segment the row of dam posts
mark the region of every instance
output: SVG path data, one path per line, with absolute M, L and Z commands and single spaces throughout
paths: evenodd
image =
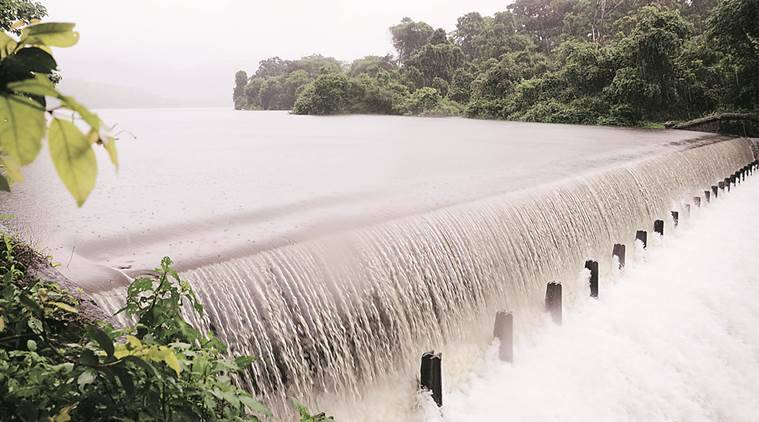
M 438 407 L 443 406 L 442 369 L 442 354 L 431 351 L 424 353 L 421 358 L 420 379 L 420 388 L 431 393 L 432 398 Z M 514 314 L 506 309 L 496 313 L 493 331 L 493 338 L 498 340 L 498 359 L 504 362 L 514 364 Z M 716 200 L 722 192 L 729 191 L 759 169 L 759 161 L 755 160 L 723 180 L 703 191 L 705 201 L 702 203 L 701 196 L 693 196 L 693 204 L 696 208 L 710 204 L 712 196 Z M 554 324 L 561 325 L 563 321 L 562 283 L 553 281 L 546 284 L 545 297 L 545 309 Z M 590 259 L 585 262 L 584 268 L 589 272 L 589 292 L 591 298 L 599 299 L 599 265 L 598 261 Z M 623 270 L 626 262 L 626 245 L 619 243 L 612 246 L 612 261 L 618 270 Z M 648 245 L 648 232 L 644 230 L 638 230 L 635 234 L 635 242 L 640 241 L 645 250 Z M 656 219 L 653 225 L 653 231 L 663 237 L 665 233 L 665 221 L 661 219 Z M 670 212 L 673 227 L 678 227 L 681 215 L 677 209 Z M 691 204 L 685 203 L 684 208 L 688 216 L 691 211 Z

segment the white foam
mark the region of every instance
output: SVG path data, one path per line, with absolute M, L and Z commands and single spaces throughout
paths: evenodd
M 756 421 L 759 414 L 759 288 L 759 221 L 759 178 L 751 178 L 703 209 L 694 209 L 694 216 L 653 243 L 643 256 L 629 262 L 624 274 L 613 282 L 600 280 L 600 301 L 584 298 L 565 305 L 564 324 L 561 328 L 548 323 L 536 332 L 516 338 L 515 365 L 498 362 L 493 347 L 479 369 L 463 383 L 445 386 L 444 406 L 440 414 L 427 405 L 426 420 L 452 422 L 501 420 L 534 421 Z

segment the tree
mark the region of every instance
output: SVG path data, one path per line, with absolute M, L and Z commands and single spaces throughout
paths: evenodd
M 478 12 L 470 12 L 458 18 L 456 28 L 453 35 L 454 39 L 462 49 L 465 55 L 470 59 L 480 57 L 481 44 L 481 34 L 485 31 L 486 23 L 484 18 Z
M 447 34 L 445 30 L 441 28 L 437 28 L 434 32 L 429 41 L 429 44 L 437 45 L 438 44 L 444 44 L 448 43 L 448 38 Z
M 318 77 L 306 86 L 294 105 L 293 112 L 296 114 L 310 114 L 323 115 L 339 113 L 343 111 L 348 97 L 349 84 L 347 78 L 344 74 L 336 72 L 325 72 Z
M 423 86 L 430 86 L 434 78 L 438 77 L 448 82 L 452 79 L 454 72 L 465 63 L 465 59 L 462 49 L 455 44 L 447 43 L 441 44 L 427 44 L 416 51 L 407 61 L 407 66 L 412 66 L 421 72 L 421 82 Z
M 245 106 L 245 88 L 248 81 L 248 77 L 246 72 L 241 70 L 235 73 L 235 86 L 233 92 L 233 96 L 234 106 L 236 110 L 242 110 Z
M 287 62 L 278 57 L 272 57 L 260 61 L 259 66 L 254 75 L 254 77 L 261 78 L 271 77 L 275 76 L 279 76 L 285 73 L 287 68 Z
M 432 82 L 430 86 L 438 91 L 442 97 L 447 97 L 449 92 L 450 87 L 449 83 L 445 80 L 439 77 L 435 77 Z
M 452 100 L 462 103 L 468 102 L 471 96 L 471 85 L 474 80 L 474 76 L 472 70 L 477 70 L 466 66 L 455 70 L 448 94 Z
M 442 97 L 436 89 L 429 87 L 425 87 L 419 89 L 412 94 L 407 101 L 406 108 L 406 112 L 413 114 L 419 114 L 436 109 L 442 100 Z
M 551 50 L 560 43 L 564 24 L 563 17 L 571 13 L 578 2 L 571 0 L 516 0 L 507 7 L 516 18 L 521 31 L 533 37 L 542 51 L 546 52 Z
M 327 57 L 317 54 L 306 56 L 294 61 L 286 61 L 286 72 L 289 73 L 299 70 L 304 70 L 310 77 L 315 77 L 326 71 L 331 72 L 338 72 L 342 71 L 342 66 L 341 62 L 331 57 Z
M 653 117 L 669 111 L 679 102 L 676 80 L 677 76 L 676 59 L 679 55 L 691 28 L 678 11 L 654 6 L 645 6 L 633 15 L 619 19 L 617 25 L 622 31 L 611 46 L 612 58 L 620 66 L 607 92 L 616 103 L 629 105 L 643 117 Z
M 499 60 L 491 59 L 481 62 L 479 67 L 480 71 L 478 76 L 472 84 L 473 94 L 477 97 L 492 98 L 503 97 L 512 94 L 515 86 L 523 80 L 531 78 L 544 73 L 548 68 L 547 62 L 542 54 L 528 51 L 503 54 Z
M 708 20 L 707 25 L 707 34 L 711 42 L 717 50 L 727 53 L 723 63 L 731 85 L 733 97 L 727 100 L 740 107 L 754 109 L 759 106 L 759 44 L 759 3 L 755 0 L 720 0 Z
M 388 72 L 380 71 L 375 77 L 364 73 L 358 77 L 350 79 L 349 97 L 346 101 L 345 112 L 368 114 L 402 114 L 404 111 L 402 106 L 405 102 L 409 94 L 408 88 L 404 85 L 395 80 L 396 76 Z
M 42 148 L 43 139 L 47 138 L 51 158 L 60 179 L 80 206 L 84 203 L 95 185 L 97 166 L 93 145 L 100 145 L 105 148 L 113 164 L 118 167 L 115 141 L 108 127 L 93 113 L 73 98 L 60 92 L 50 80 L 58 65 L 49 51 L 53 47 L 70 47 L 77 43 L 79 36 L 72 23 L 39 23 L 20 28 L 20 33 L 17 38 L 12 34 L 0 32 L 0 189 L 8 191 L 12 183 L 22 180 L 20 168 L 34 161 Z M 54 99 L 61 104 L 56 107 L 48 107 L 47 97 Z M 81 121 L 87 128 L 86 134 L 75 124 L 75 120 Z M 68 110 L 72 117 L 65 117 L 55 110 Z
M 11 32 L 17 35 L 20 33 L 19 29 L 13 25 L 19 23 L 26 26 L 36 20 L 40 20 L 47 15 L 46 8 L 38 2 L 27 0 L 0 0 L 0 29 Z
M 505 10 L 486 17 L 474 11 L 461 16 L 450 36 L 441 28 L 435 30 L 425 23 L 406 18 L 390 29 L 399 58 L 369 56 L 355 61 L 347 72 L 336 65 L 329 71 L 347 74 L 349 87 L 337 113 L 365 112 L 438 114 L 441 110 L 455 112 L 457 102 L 466 106 L 467 115 L 479 117 L 589 124 L 635 125 L 655 121 L 695 117 L 728 108 L 756 109 L 759 101 L 757 0 L 516 0 Z M 262 85 L 251 81 L 246 90 L 260 96 Z M 431 92 L 420 88 L 433 88 L 441 98 L 436 107 Z M 260 98 L 248 97 L 248 108 L 260 103 Z M 409 92 L 401 95 L 398 86 L 403 86 Z
M 366 56 L 352 62 L 348 73 L 351 77 L 355 77 L 364 74 L 375 76 L 381 71 L 389 71 L 396 70 L 397 66 L 394 62 L 392 56 L 388 54 L 385 56 Z
M 244 98 L 235 103 L 242 108 L 256 110 L 289 110 L 293 107 L 297 97 L 301 92 L 304 86 L 315 79 L 321 72 L 342 72 L 342 64 L 334 58 L 317 55 L 311 55 L 295 60 L 284 60 L 278 57 L 274 57 L 260 61 L 258 68 L 242 90 Z
M 420 48 L 428 43 L 432 37 L 434 32 L 433 28 L 429 25 L 423 22 L 416 22 L 407 17 L 402 19 L 400 24 L 390 27 L 393 45 L 397 50 L 400 62 L 404 63 Z

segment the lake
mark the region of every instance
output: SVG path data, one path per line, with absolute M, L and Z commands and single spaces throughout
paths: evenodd
M 121 165 L 118 175 L 100 153 L 98 184 L 83 208 L 78 209 L 55 174 L 47 153 L 25 171 L 28 179 L 2 198 L 0 212 L 15 216 L 7 224 L 18 229 L 62 264 L 61 270 L 91 290 L 111 287 L 104 279 L 123 282 L 113 267 L 132 275 L 157 266 L 162 256 L 170 255 L 182 270 L 293 243 L 325 233 L 371 224 L 595 171 L 616 164 L 683 147 L 683 142 L 707 135 L 696 132 L 577 126 L 445 118 L 427 118 L 380 116 L 301 117 L 282 112 L 248 112 L 219 109 L 100 110 L 101 118 L 120 129 L 119 149 Z

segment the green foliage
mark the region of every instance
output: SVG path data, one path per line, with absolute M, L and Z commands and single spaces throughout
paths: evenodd
M 444 97 L 437 89 L 430 87 L 424 87 L 417 90 L 408 97 L 404 104 L 403 110 L 405 114 L 437 117 L 461 115 L 462 111 L 462 106 Z
M 407 99 L 405 106 L 405 111 L 410 114 L 422 114 L 436 109 L 440 104 L 442 100 L 442 96 L 436 89 L 429 87 L 425 87 L 417 90 Z
M 456 70 L 453 76 L 448 92 L 449 98 L 460 103 L 467 103 L 471 96 L 472 90 L 471 85 L 474 80 L 474 73 L 477 70 L 471 65 L 469 69 L 465 66 Z
M 139 278 L 129 286 L 126 306 L 121 310 L 136 323 L 132 326 L 117 329 L 107 324 L 90 321 L 80 315 L 77 300 L 54 284 L 44 283 L 29 276 L 20 255 L 33 253 L 16 245 L 5 235 L 0 250 L 0 404 L 5 420 L 16 421 L 52 420 L 57 421 L 82 420 L 173 420 L 202 421 L 254 420 L 271 412 L 249 394 L 234 385 L 233 378 L 249 367 L 254 359 L 244 356 L 228 359 L 225 346 L 212 335 L 199 332 L 182 318 L 182 309 L 187 306 L 200 317 L 204 311 L 190 287 L 171 267 L 171 261 L 165 257 L 157 271 L 158 278 Z
M 444 97 L 448 96 L 450 88 L 449 84 L 446 80 L 439 77 L 435 77 L 430 85 L 433 88 L 438 91 L 441 96 Z
M 239 110 L 244 109 L 247 103 L 247 99 L 245 95 L 245 89 L 248 82 L 248 77 L 246 72 L 241 70 L 235 74 L 235 86 L 233 91 L 233 95 L 234 109 Z
M 430 86 L 435 78 L 439 78 L 448 82 L 451 81 L 455 71 L 465 63 L 465 59 L 464 54 L 460 47 L 450 43 L 445 42 L 438 44 L 427 44 L 415 51 L 407 61 L 405 65 L 412 66 L 420 71 L 421 77 L 420 83 L 424 86 Z
M 404 63 L 419 49 L 427 44 L 433 36 L 434 32 L 433 28 L 429 25 L 423 22 L 416 22 L 406 16 L 399 24 L 390 27 L 393 45 L 398 52 L 400 62 Z
M 748 109 L 756 109 L 759 101 L 759 41 L 759 3 L 755 0 L 720 0 L 707 20 L 707 35 L 715 50 L 725 53 L 720 63 L 727 87 L 727 97 L 722 101 L 737 108 Z
M 0 0 L 0 29 L 18 34 L 20 25 L 27 25 L 46 16 L 47 14 L 46 8 L 38 2 L 27 0 Z
M 69 47 L 77 43 L 79 36 L 72 23 L 39 23 L 26 26 L 18 25 L 19 35 L 0 31 L 0 186 L 6 190 L 14 183 L 23 179 L 19 168 L 34 162 L 42 147 L 43 139 L 47 136 L 52 159 L 60 179 L 81 207 L 94 187 L 97 171 L 93 145 L 98 144 L 105 148 L 114 166 L 119 166 L 114 138 L 99 117 L 72 98 L 61 93 L 51 81 L 56 79 L 57 64 L 51 53 L 51 47 Z M 62 110 L 67 110 L 70 116 L 63 115 Z
M 235 88 L 233 94 L 233 99 L 236 109 L 265 110 L 289 110 L 293 108 L 297 97 L 305 87 L 323 72 L 338 72 L 342 70 L 341 63 L 334 59 L 317 55 L 312 55 L 296 60 L 283 60 L 278 57 L 269 58 L 261 61 L 256 72 L 249 79 L 244 71 L 238 71 L 235 76 Z
M 406 18 L 390 29 L 397 52 L 397 63 L 390 57 L 367 56 L 354 62 L 347 73 L 347 88 L 315 90 L 314 85 L 300 91 L 301 103 L 295 112 L 303 114 L 364 113 L 432 115 L 465 114 L 470 117 L 566 123 L 634 126 L 679 119 L 689 119 L 732 109 L 750 111 L 759 109 L 759 6 L 756 0 L 638 0 L 614 2 L 578 0 L 515 0 L 503 11 L 487 17 L 473 11 L 459 18 L 455 30 L 450 35 L 425 23 Z M 329 100 L 330 92 L 340 97 Z M 333 73 L 342 73 L 336 66 Z M 283 65 L 277 61 L 272 68 Z
M 344 112 L 367 114 L 401 114 L 404 112 L 403 107 L 403 102 L 409 96 L 409 91 L 407 87 L 396 80 L 394 74 L 383 72 L 379 72 L 374 78 L 367 74 L 363 74 L 359 77 L 350 79 L 349 98 L 347 102 L 347 107 Z
M 391 72 L 397 70 L 397 65 L 390 54 L 385 56 L 366 56 L 356 60 L 350 65 L 349 76 L 356 77 L 365 74 L 375 77 L 380 71 Z
M 305 87 L 302 93 L 295 103 L 293 110 L 294 114 L 313 114 L 317 115 L 334 114 L 339 113 L 344 110 L 348 95 L 349 84 L 348 79 L 344 74 L 335 72 L 325 72 Z
M 307 407 L 300 403 L 296 400 L 292 400 L 293 404 L 299 415 L 300 422 L 334 422 L 334 418 L 323 413 L 312 415 Z
M 292 111 L 296 114 L 307 114 L 320 115 L 353 113 L 368 114 L 403 114 L 405 101 L 409 94 L 408 88 L 398 80 L 398 74 L 379 70 L 374 77 L 362 72 L 358 77 L 349 77 L 342 73 L 334 72 L 323 73 L 312 82 L 306 85 L 298 98 Z

